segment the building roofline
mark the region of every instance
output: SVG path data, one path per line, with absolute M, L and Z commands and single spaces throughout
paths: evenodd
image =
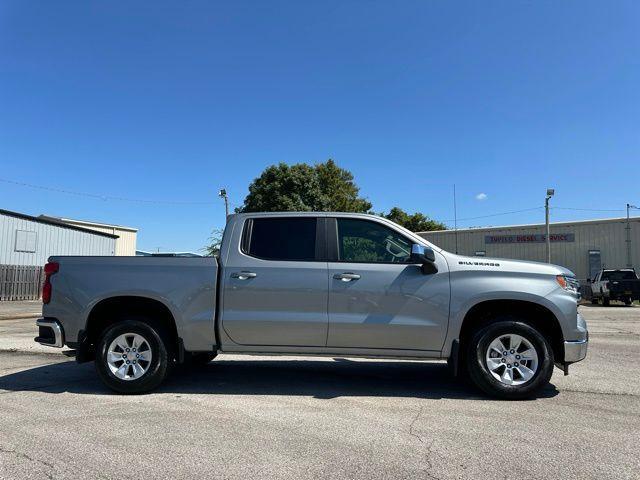
M 50 217 L 38 217 L 3 209 L 0 209 L 0 214 L 35 222 L 69 229 L 116 239 L 120 236 L 102 232 L 65 223 L 61 221 L 58 221 Z
M 612 218 L 596 219 L 555 222 L 551 222 L 549 226 L 565 226 L 579 224 L 612 223 L 621 222 L 626 222 L 627 218 L 625 217 L 616 217 Z M 457 229 L 458 233 L 465 232 L 473 232 L 495 230 L 540 227 L 545 227 L 545 223 L 536 223 L 534 224 L 523 224 L 499 226 L 481 227 L 473 228 Z M 419 234 L 452 233 L 457 231 L 453 229 L 448 229 L 446 230 L 440 230 L 417 232 Z M 640 221 L 640 217 L 629 217 L 629 221 Z
M 136 256 L 152 256 L 173 255 L 178 256 L 183 255 L 187 255 L 195 257 L 203 257 L 205 256 L 196 252 L 186 251 L 180 251 L 156 252 L 136 249 Z
M 113 224 L 109 224 L 98 222 L 82 220 L 67 218 L 51 216 L 42 214 L 38 217 L 66 223 L 69 222 L 100 227 L 110 228 L 114 228 L 127 231 L 136 232 L 139 230 L 133 227 L 126 226 Z

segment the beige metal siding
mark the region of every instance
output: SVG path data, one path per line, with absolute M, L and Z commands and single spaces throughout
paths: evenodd
M 588 250 L 601 250 L 602 266 L 614 268 L 627 267 L 626 219 L 611 219 L 609 220 L 551 224 L 550 229 L 551 234 L 573 233 L 575 237 L 574 242 L 551 242 L 551 262 L 570 268 L 582 282 L 588 277 Z M 528 235 L 545 233 L 545 225 L 525 225 L 525 226 L 482 228 L 458 231 L 458 252 L 463 255 L 473 255 L 477 251 L 485 251 L 487 257 L 518 259 L 544 262 L 546 258 L 546 250 L 545 243 L 525 243 L 491 244 L 485 243 L 485 235 Z M 450 252 L 455 252 L 455 231 L 438 231 L 418 233 L 423 237 L 434 244 Z M 631 218 L 632 263 L 638 271 L 640 267 L 640 218 Z
M 132 229 L 115 226 L 98 225 L 88 222 L 78 221 L 67 219 L 63 219 L 64 222 L 73 225 L 88 229 L 110 234 L 117 235 L 115 254 L 117 256 L 135 256 L 137 236 L 137 231 Z

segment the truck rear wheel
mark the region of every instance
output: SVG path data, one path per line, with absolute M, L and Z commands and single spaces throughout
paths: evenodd
M 139 321 L 127 320 L 115 324 L 104 332 L 98 343 L 95 362 L 97 371 L 104 384 L 111 389 L 119 393 L 131 394 L 147 392 L 158 386 L 165 378 L 169 369 L 169 357 L 165 343 L 158 332 L 148 324 Z
M 610 298 L 608 297 L 602 297 L 602 300 L 603 306 L 610 306 Z
M 491 396 L 506 399 L 520 399 L 533 397 L 547 385 L 551 377 L 554 364 L 553 351 L 547 339 L 535 329 L 519 319 L 512 317 L 505 317 L 475 332 L 467 346 L 466 357 L 469 376 L 478 387 Z

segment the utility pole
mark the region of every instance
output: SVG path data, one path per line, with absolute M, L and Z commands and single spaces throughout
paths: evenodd
M 455 184 L 453 184 L 454 216 L 454 226 L 455 248 L 455 253 L 458 254 L 458 241 L 457 222 L 457 216 L 456 195 L 456 188 Z
M 218 195 L 224 199 L 225 207 L 225 221 L 227 221 L 229 216 L 228 198 L 227 194 L 226 189 L 220 189 Z
M 546 259 L 547 263 L 551 263 L 551 257 L 550 234 L 550 222 L 549 205 L 549 201 L 554 194 L 555 193 L 555 189 L 547 189 L 547 194 L 545 200 L 545 214 L 546 236 Z
M 626 235 L 627 257 L 627 267 L 630 268 L 633 266 L 632 263 L 631 252 L 632 254 L 631 243 L 631 236 L 630 217 L 629 213 L 630 209 L 640 209 L 640 208 L 634 205 L 627 203 L 626 206 Z

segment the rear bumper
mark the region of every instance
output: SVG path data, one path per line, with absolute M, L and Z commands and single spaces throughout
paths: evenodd
M 43 345 L 59 348 L 63 348 L 65 339 L 64 336 L 64 330 L 60 323 L 57 320 L 48 318 L 37 319 L 36 324 L 39 330 L 38 337 L 35 337 L 35 341 Z

